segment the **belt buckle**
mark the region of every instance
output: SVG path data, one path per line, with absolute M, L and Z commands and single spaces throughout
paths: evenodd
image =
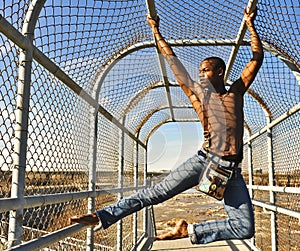
M 220 160 L 221 160 L 218 156 L 214 155 L 211 159 L 219 165 L 220 165 Z
M 201 157 L 207 158 L 214 162 L 216 164 L 222 166 L 226 168 L 233 168 L 235 166 L 235 162 L 234 161 L 226 160 L 223 159 L 219 156 L 208 152 L 208 153 L 203 152 L 205 151 L 199 150 L 198 153 L 198 155 L 203 156 Z
M 226 168 L 231 168 L 233 167 L 235 163 L 228 160 L 224 160 L 219 157 L 220 156 L 213 155 L 211 158 L 214 162 L 221 166 L 225 167 Z
M 231 168 L 232 162 L 225 160 L 223 160 L 221 159 L 219 164 L 222 166 L 226 167 L 227 168 Z

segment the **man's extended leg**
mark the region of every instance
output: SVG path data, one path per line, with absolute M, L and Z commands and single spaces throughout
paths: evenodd
M 112 205 L 106 207 L 96 212 L 96 214 L 100 220 L 103 228 L 105 229 L 124 217 L 133 213 L 147 206 L 158 204 L 184 191 L 197 185 L 200 176 L 205 165 L 205 161 L 197 155 L 192 157 L 170 173 L 165 179 L 152 187 L 144 189 L 128 197 L 122 199 Z M 81 216 L 76 216 L 71 218 L 71 222 L 75 222 L 82 223 L 86 222 L 85 214 Z
M 189 225 L 188 228 L 192 243 L 197 244 L 203 244 L 208 243 L 219 240 L 238 239 L 247 239 L 252 237 L 254 233 L 254 220 L 253 209 L 250 197 L 245 183 L 241 175 L 240 171 L 239 169 L 231 180 L 228 186 L 224 195 L 224 206 L 226 211 L 228 215 L 228 219 L 221 220 L 208 222 L 204 222 L 199 224 Z

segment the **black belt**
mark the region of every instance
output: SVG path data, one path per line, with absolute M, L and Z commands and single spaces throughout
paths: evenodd
M 221 166 L 225 168 L 226 169 L 231 169 L 229 170 L 237 169 L 238 167 L 238 163 L 236 162 L 222 159 L 221 157 L 215 154 L 210 153 L 203 150 L 199 150 L 198 153 L 198 155 L 204 157 L 206 159 L 208 159 L 216 164 Z

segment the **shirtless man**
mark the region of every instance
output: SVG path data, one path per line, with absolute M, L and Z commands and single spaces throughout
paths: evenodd
M 264 55 L 262 45 L 254 25 L 256 11 L 248 13 L 244 10 L 244 18 L 248 29 L 250 33 L 252 57 L 241 73 L 240 78 L 233 82 L 228 91 L 225 89 L 224 76 L 226 67 L 224 61 L 217 57 L 211 57 L 203 60 L 200 65 L 200 83 L 194 82 L 171 48 L 160 33 L 158 16 L 155 20 L 147 16 L 147 23 L 152 29 L 160 52 L 168 62 L 175 76 L 178 83 L 191 102 L 205 130 L 205 141 L 201 149 L 193 156 L 174 170 L 162 181 L 152 187 L 144 189 L 111 205 L 107 206 L 93 214 L 75 216 L 71 218 L 72 224 L 76 222 L 91 225 L 100 225 L 105 229 L 124 217 L 150 205 L 158 204 L 184 191 L 197 185 L 200 177 L 208 162 L 207 159 L 217 159 L 218 165 L 233 169 L 234 174 L 231 178 L 224 194 L 224 206 L 228 215 L 228 219 L 192 224 L 187 224 L 185 220 L 180 220 L 173 231 L 165 235 L 156 237 L 155 239 L 175 239 L 189 236 L 192 244 L 202 244 L 219 240 L 252 238 L 254 231 L 254 218 L 251 200 L 245 183 L 238 165 L 241 161 L 243 156 L 242 150 L 243 146 L 243 125 L 244 121 L 243 108 L 243 97 L 256 75 L 262 64 Z

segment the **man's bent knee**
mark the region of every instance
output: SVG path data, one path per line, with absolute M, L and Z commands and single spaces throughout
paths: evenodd
M 235 229 L 236 234 L 238 239 L 249 239 L 253 237 L 254 235 L 254 225 L 252 224 L 248 224 L 244 225 L 241 225 Z

